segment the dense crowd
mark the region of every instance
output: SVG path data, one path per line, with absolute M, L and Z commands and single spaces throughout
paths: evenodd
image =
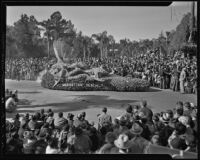
M 182 93 L 197 93 L 197 61 L 196 56 L 192 59 L 188 57 L 184 57 L 182 52 L 178 51 L 172 56 L 165 57 L 159 56 L 161 55 L 156 52 L 151 51 L 147 53 L 135 55 L 134 57 L 125 57 L 125 56 L 117 58 L 107 58 L 101 59 L 92 57 L 83 61 L 90 67 L 103 67 L 107 71 L 114 74 L 122 76 L 129 76 L 135 78 L 139 78 L 143 79 L 148 80 L 151 86 L 158 87 L 162 89 L 171 89 L 174 91 L 179 91 Z M 5 72 L 6 78 L 12 79 L 23 80 L 36 80 L 40 72 L 48 66 L 49 67 L 56 63 L 56 59 L 54 58 L 50 59 L 46 58 L 30 58 L 28 59 L 24 58 L 19 59 L 6 59 L 6 68 Z M 82 61 L 80 58 L 72 59 L 71 63 L 76 62 Z
M 147 102 L 143 99 L 139 104 L 135 105 L 126 104 L 124 113 L 118 117 L 112 117 L 106 107 L 102 109 L 102 113 L 97 115 L 97 123 L 91 122 L 87 120 L 87 114 L 84 112 L 77 115 L 70 113 L 65 117 L 62 112 L 58 112 L 58 116 L 54 116 L 54 111 L 51 109 L 46 110 L 42 109 L 32 114 L 27 113 L 25 114 L 16 114 L 13 121 L 6 121 L 6 153 L 9 154 L 143 154 L 148 153 L 148 146 L 151 144 L 163 146 L 184 151 L 197 152 L 198 137 L 197 136 L 197 108 L 193 103 L 187 102 L 177 102 L 173 110 L 167 110 L 160 113 L 153 113 L 150 108 L 148 108 Z M 17 103 L 18 97 L 16 91 L 12 93 L 11 91 L 6 90 L 7 94 L 7 100 L 11 99 Z

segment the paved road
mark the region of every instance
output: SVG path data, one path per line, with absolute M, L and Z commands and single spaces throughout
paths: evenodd
M 96 122 L 97 118 L 97 114 L 101 112 L 101 107 L 108 106 L 108 112 L 113 116 L 117 116 L 124 112 L 124 104 L 128 103 L 132 104 L 137 103 L 142 99 L 147 100 L 148 105 L 154 112 L 158 112 L 174 108 L 177 101 L 181 101 L 185 102 L 188 101 L 197 104 L 197 96 L 192 94 L 181 94 L 177 92 L 173 92 L 170 90 L 161 90 L 153 88 L 148 92 L 128 92 L 96 91 L 90 91 L 86 92 L 76 91 L 69 91 L 49 90 L 41 87 L 40 84 L 34 81 L 25 81 L 5 80 L 5 88 L 13 90 L 19 90 L 19 95 L 20 103 L 17 109 L 17 112 L 22 113 L 29 112 L 33 112 L 42 108 L 46 109 L 51 108 L 56 112 L 63 111 L 65 116 L 68 112 L 72 112 L 75 114 L 83 112 L 81 111 L 86 111 L 88 120 Z M 6 114 L 7 118 L 13 117 L 13 114 Z

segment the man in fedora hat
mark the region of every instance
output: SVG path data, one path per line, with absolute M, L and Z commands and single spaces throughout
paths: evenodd
M 143 133 L 143 129 L 138 123 L 134 123 L 131 129 L 130 128 L 130 133 L 133 134 L 133 138 L 130 140 L 131 144 L 130 149 L 129 149 L 131 154 L 141 154 L 145 153 L 146 145 L 147 147 L 150 143 L 150 141 L 148 141 L 142 137 L 141 138 L 142 131 Z
M 117 151 L 115 148 L 116 153 L 115 151 L 115 154 L 128 154 L 129 152 L 129 148 L 131 147 L 131 143 L 128 136 L 125 134 L 120 134 L 116 140 L 115 139 L 114 143 L 117 148 Z M 113 149 L 112 149 L 113 151 L 115 150 Z

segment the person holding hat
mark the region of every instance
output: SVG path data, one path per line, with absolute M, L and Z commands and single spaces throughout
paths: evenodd
M 98 117 L 98 130 L 102 127 L 104 126 L 102 125 L 107 123 L 108 124 L 112 124 L 112 119 L 111 115 L 107 114 L 107 109 L 105 106 L 102 110 L 102 115 L 101 113 Z
M 141 136 L 142 132 L 143 132 L 143 128 L 137 123 L 134 123 L 131 129 L 130 128 L 130 132 L 133 136 L 133 138 L 129 141 L 131 142 L 130 149 L 130 153 L 133 154 L 141 154 L 145 153 L 146 147 L 147 146 L 150 144 L 150 141 L 147 140 Z

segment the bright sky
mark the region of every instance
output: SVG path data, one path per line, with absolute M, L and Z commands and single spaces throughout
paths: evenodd
M 176 27 L 180 22 L 183 15 L 190 11 L 191 2 L 174 2 L 171 6 L 163 7 L 156 7 L 124 6 L 63 6 L 7 6 L 7 24 L 11 25 L 19 19 L 21 14 L 25 13 L 29 16 L 34 15 L 37 20 L 40 21 L 48 19 L 52 13 L 56 11 L 60 11 L 63 17 L 68 20 L 70 19 L 77 29 L 77 31 L 82 31 L 84 35 L 90 36 L 95 33 L 99 33 L 105 30 L 110 34 L 114 36 L 115 40 L 118 41 L 124 38 L 128 38 L 131 40 L 137 40 L 149 38 L 149 39 L 156 38 L 162 30 L 165 34 L 165 31 L 169 31 L 176 28 Z M 171 17 L 171 9 L 172 11 L 172 20 Z

